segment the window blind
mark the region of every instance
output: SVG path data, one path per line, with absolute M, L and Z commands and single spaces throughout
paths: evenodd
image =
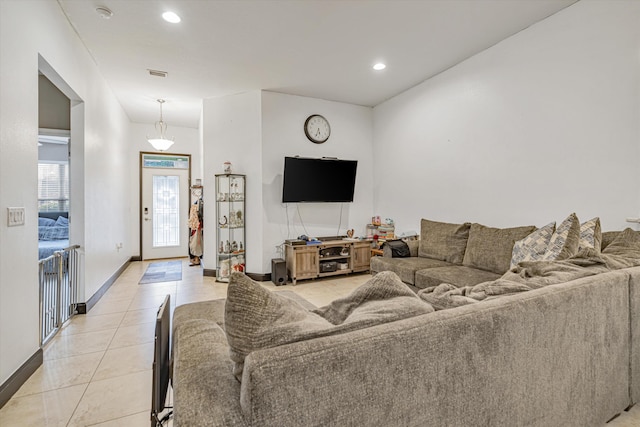
M 38 210 L 41 212 L 62 211 L 69 212 L 69 167 L 68 163 L 38 163 Z

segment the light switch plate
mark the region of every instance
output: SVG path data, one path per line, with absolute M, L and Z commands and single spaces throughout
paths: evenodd
M 25 207 L 7 207 L 8 219 L 8 226 L 17 226 L 24 225 L 25 217 Z

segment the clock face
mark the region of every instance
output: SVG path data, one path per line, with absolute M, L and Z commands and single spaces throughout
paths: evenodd
M 323 143 L 328 140 L 331 132 L 330 126 L 328 121 L 323 116 L 319 115 L 310 115 L 306 120 L 304 126 L 304 130 L 306 135 L 309 140 L 315 143 Z

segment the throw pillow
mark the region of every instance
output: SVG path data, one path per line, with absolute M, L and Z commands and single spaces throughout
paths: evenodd
M 445 261 L 455 264 L 462 264 L 469 235 L 471 223 L 455 224 L 439 222 L 422 219 L 418 256 Z
M 59 216 L 56 221 L 55 224 L 55 226 L 63 227 L 67 227 L 69 226 L 69 222 L 68 218 L 61 216 Z
M 622 232 L 620 231 L 604 231 L 606 232 L 602 232 L 601 249 L 601 251 L 605 251 L 604 250 L 608 245 L 614 241 L 617 236 Z
M 528 261 L 536 261 L 542 259 L 549 245 L 549 243 L 556 229 L 556 222 L 552 222 L 530 234 L 523 239 L 514 243 L 510 265 L 510 270 L 517 266 L 519 262 Z
M 604 254 L 612 255 L 633 256 L 637 255 L 640 250 L 640 233 L 635 231 L 630 228 L 627 228 L 619 233 L 615 239 L 601 252 Z
M 39 217 L 38 220 L 38 226 L 46 227 L 47 226 L 54 226 L 56 222 L 56 221 L 50 218 L 43 217 Z
M 580 227 L 580 231 L 579 250 L 587 248 L 595 249 L 596 252 L 601 252 L 601 247 L 602 235 L 600 221 L 598 217 L 596 217 L 586 222 L 582 223 Z
M 339 334 L 358 329 L 432 312 L 433 308 L 419 298 L 392 272 L 381 272 L 355 290 L 348 296 L 335 301 L 327 306 L 310 311 L 295 301 L 277 294 L 266 289 L 242 273 L 233 272 L 230 279 L 225 307 L 225 328 L 230 349 L 230 356 L 233 363 L 233 374 L 241 381 L 245 357 L 253 351 L 320 337 Z
M 535 230 L 536 226 L 527 226 L 503 229 L 488 227 L 475 223 L 471 225 L 466 249 L 463 261 L 464 266 L 477 268 L 483 270 L 490 271 L 499 274 L 504 274 L 509 268 L 513 249 L 515 242 L 527 236 Z
M 548 247 L 541 260 L 563 260 L 571 257 L 577 254 L 579 245 L 580 235 L 580 223 L 575 213 L 572 213 L 563 221 L 553 234 Z
M 423 301 L 406 285 L 402 282 L 396 274 L 390 271 L 385 271 L 377 274 L 371 279 L 356 289 L 347 296 L 336 300 L 326 306 L 311 311 L 321 316 L 333 325 L 352 325 L 357 327 L 348 329 L 358 329 L 427 313 L 434 311 L 430 305 L 419 304 Z

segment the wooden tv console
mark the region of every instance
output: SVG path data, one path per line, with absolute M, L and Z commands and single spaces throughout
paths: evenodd
M 285 257 L 288 276 L 294 286 L 299 280 L 340 275 L 356 272 L 364 272 L 370 270 L 371 242 L 366 240 L 331 240 L 312 245 L 297 245 L 285 244 Z

